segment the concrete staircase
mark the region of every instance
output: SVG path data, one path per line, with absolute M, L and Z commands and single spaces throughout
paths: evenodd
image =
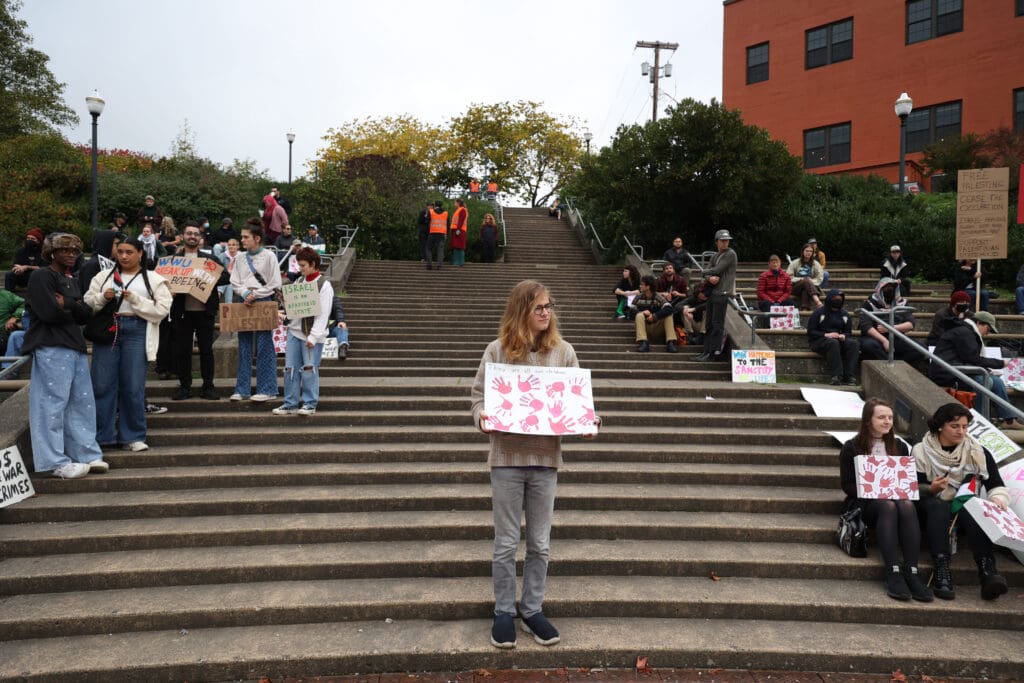
M 312 418 L 274 418 L 268 405 L 187 400 L 150 419 L 151 452 L 110 452 L 111 472 L 74 481 L 37 479 L 38 496 L 0 513 L 0 681 L 211 681 L 383 671 L 632 666 L 640 653 L 656 666 L 888 672 L 897 668 L 936 675 L 1012 677 L 1024 670 L 1024 603 L 1013 598 L 1024 583 L 1022 566 L 1000 557 L 1012 592 L 994 604 L 980 602 L 970 557 L 956 557 L 957 601 L 927 605 L 896 603 L 883 594 L 878 557 L 850 560 L 831 541 L 840 502 L 835 444 L 822 430 L 856 428 L 851 421 L 815 418 L 794 385 L 752 386 L 730 384 L 726 364 L 696 364 L 690 347 L 677 354 L 632 352 L 632 325 L 613 321 L 611 291 L 620 269 L 593 265 L 566 225 L 532 210 L 508 210 L 507 262 L 428 271 L 410 262 L 357 262 L 349 283 L 345 308 L 354 337 L 350 360 L 323 365 L 320 409 Z M 515 282 L 531 276 L 551 286 L 562 330 L 593 374 L 603 429 L 596 441 L 567 439 L 555 520 L 546 611 L 563 633 L 560 645 L 544 649 L 522 634 L 516 651 L 500 651 L 489 645 L 491 527 L 486 438 L 469 423 L 469 388 L 485 344 L 494 338 L 505 296 Z M 156 382 L 150 398 L 171 393 L 169 384 Z

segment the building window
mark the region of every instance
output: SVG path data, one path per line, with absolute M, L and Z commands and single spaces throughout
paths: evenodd
M 813 129 L 804 131 L 804 168 L 814 168 L 850 162 L 851 146 L 851 123 L 844 123 L 831 126 Z
M 747 47 L 747 85 L 769 80 L 769 42 Z
M 1015 15 L 1018 16 L 1024 15 L 1024 0 L 1016 0 L 1015 5 Z
M 934 38 L 963 30 L 963 0 L 909 0 L 906 5 L 906 43 L 910 44 Z
M 1024 132 L 1024 88 L 1014 90 L 1014 109 L 1013 120 L 1014 130 Z
M 806 47 L 805 68 L 810 69 L 841 61 L 852 59 L 853 55 L 853 19 L 849 18 L 844 20 L 806 31 Z
M 930 144 L 959 136 L 961 131 L 961 102 L 953 102 L 913 110 L 907 119 L 906 130 L 906 152 L 917 152 L 921 151 Z

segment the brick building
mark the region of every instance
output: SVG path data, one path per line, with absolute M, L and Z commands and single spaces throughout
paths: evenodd
M 723 103 L 741 111 L 745 122 L 766 128 L 774 138 L 784 141 L 792 153 L 803 158 L 806 169 L 822 173 L 874 173 L 898 182 L 899 122 L 893 105 L 903 91 L 913 97 L 913 111 L 907 119 L 907 174 L 909 182 L 926 181 L 919 166 L 920 152 L 930 142 L 966 132 L 983 133 L 1004 125 L 1024 130 L 1024 0 L 724 0 Z

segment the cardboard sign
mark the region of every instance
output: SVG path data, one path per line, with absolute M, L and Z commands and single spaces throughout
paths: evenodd
M 770 313 L 784 313 L 784 316 L 774 317 L 770 318 L 770 329 L 795 329 L 800 327 L 799 310 L 796 306 L 778 306 L 774 305 L 770 307 Z
M 771 350 L 732 350 L 732 381 L 744 383 L 776 383 L 776 365 L 775 352 Z
M 288 318 L 292 320 L 320 315 L 321 311 L 318 283 L 302 280 L 290 285 L 284 285 L 282 289 L 285 311 Z
M 220 305 L 220 332 L 271 331 L 279 326 L 276 301 L 258 301 L 250 305 L 236 303 Z
M 1020 446 L 975 410 L 971 408 L 972 419 L 967 428 L 968 434 L 991 452 L 996 463 L 1000 463 L 1020 451 Z
M 550 435 L 597 434 L 590 369 L 528 366 L 488 363 L 485 370 L 485 411 L 489 417 L 488 424 L 496 431 L 521 434 Z
M 994 544 L 1009 548 L 1015 551 L 1024 551 L 1024 523 L 1012 509 L 1003 510 L 993 502 L 976 497 L 970 499 L 965 503 L 964 508 L 985 532 Z
M 167 280 L 172 294 L 188 294 L 205 303 L 215 288 L 224 267 L 215 260 L 198 257 L 178 256 L 160 257 L 155 272 L 161 275 Z
M 273 340 L 275 352 L 277 354 L 281 354 L 286 352 L 288 331 L 287 333 L 287 327 L 283 324 L 279 324 L 273 331 Z
M 1008 197 L 1009 193 L 1009 168 L 964 169 L 958 173 L 955 259 L 1005 259 L 1007 254 Z
M 915 458 L 908 456 L 899 457 L 893 456 L 857 455 L 855 459 L 855 467 L 857 478 L 858 497 L 868 499 L 897 500 L 919 500 L 919 494 Z
M 6 507 L 25 499 L 34 496 L 35 492 L 17 446 L 11 446 L 0 452 L 0 508 Z

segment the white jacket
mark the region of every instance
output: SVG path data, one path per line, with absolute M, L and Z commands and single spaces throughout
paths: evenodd
M 319 293 L 319 297 L 321 312 L 315 318 L 308 338 L 315 344 L 325 343 L 327 336 L 329 319 L 333 309 L 334 292 L 331 282 L 325 279 L 322 274 L 312 282 L 317 283 L 323 279 L 323 286 Z M 288 330 L 291 335 L 304 342 L 307 340 L 306 335 L 302 333 L 301 319 L 289 320 Z
M 129 302 L 137 315 L 147 321 L 146 344 L 147 361 L 155 361 L 159 344 L 159 323 L 168 316 L 172 301 L 172 297 L 167 280 L 153 271 L 147 271 L 146 275 L 153 293 L 153 300 L 130 290 L 125 292 L 125 300 Z M 112 287 L 112 268 L 98 272 L 91 281 L 88 292 L 84 296 L 84 301 L 96 312 L 102 309 L 107 302 L 102 292 Z

